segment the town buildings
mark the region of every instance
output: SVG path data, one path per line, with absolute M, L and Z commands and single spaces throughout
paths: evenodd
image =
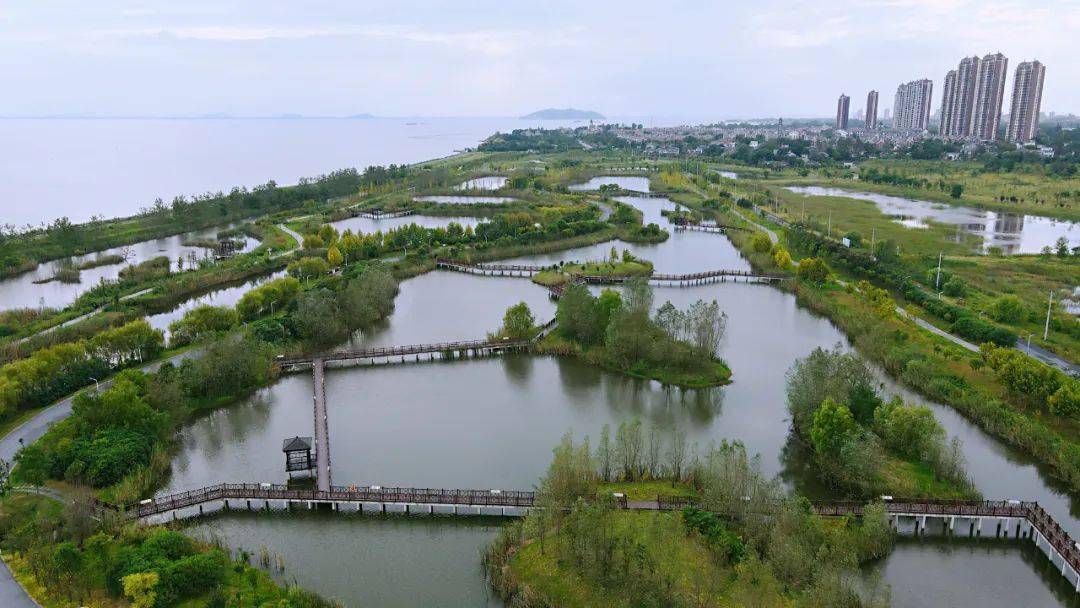
M 980 60 L 976 55 L 961 60 L 958 69 L 949 71 L 946 76 L 943 91 L 940 134 L 944 137 L 957 138 L 965 138 L 971 135 L 971 120 L 975 99 L 976 76 Z

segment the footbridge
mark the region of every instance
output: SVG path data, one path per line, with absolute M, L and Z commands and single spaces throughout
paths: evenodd
M 394 212 L 385 212 L 377 210 L 357 212 L 353 217 L 358 217 L 377 220 L 384 219 L 391 219 L 414 215 L 414 210 L 406 210 Z
M 645 277 L 651 283 L 661 285 L 698 285 L 716 282 L 747 282 L 768 283 L 789 280 L 791 276 L 780 274 L 760 273 L 755 271 L 728 269 L 716 269 L 697 273 L 681 274 L 662 274 L 654 273 Z M 548 270 L 557 270 L 559 266 L 518 265 L 477 263 L 454 260 L 438 259 L 435 267 L 449 270 L 487 276 L 533 276 L 540 272 Z M 623 283 L 638 277 L 637 275 L 574 275 L 573 282 L 591 284 L 614 284 Z
M 154 498 L 121 508 L 109 506 L 132 519 L 160 517 L 176 518 L 203 515 L 208 504 L 216 511 L 238 508 L 254 511 L 325 507 L 338 511 L 414 514 L 524 516 L 540 506 L 533 491 L 489 489 L 444 489 L 371 486 L 332 486 L 328 489 L 297 489 L 285 485 L 264 483 L 217 484 L 216 485 Z M 883 503 L 890 522 L 898 531 L 915 535 L 934 534 L 1020 539 L 1033 542 L 1080 592 L 1080 549 L 1072 538 L 1038 503 L 1013 500 L 980 501 L 885 498 Z M 614 508 L 643 511 L 679 510 L 694 503 L 685 497 L 657 496 L 655 500 L 628 500 L 625 495 L 616 493 L 597 498 L 611 501 Z M 862 516 L 867 503 L 852 501 L 818 501 L 810 503 L 815 514 L 831 517 Z
M 527 350 L 532 343 L 532 339 L 495 339 L 478 340 L 352 349 L 325 352 L 317 355 L 293 357 L 283 357 L 276 360 L 275 365 L 279 371 L 287 372 L 318 368 L 333 363 L 341 365 L 355 364 L 366 360 L 373 362 L 379 359 L 391 359 L 400 358 L 403 363 L 406 357 L 413 356 L 419 361 L 421 355 L 430 355 L 432 360 L 436 354 L 446 357 L 481 356 L 506 352 L 516 352 Z

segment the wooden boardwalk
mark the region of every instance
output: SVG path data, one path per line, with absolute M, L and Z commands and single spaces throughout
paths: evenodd
M 772 282 L 788 280 L 791 276 L 779 274 L 760 273 L 752 271 L 727 269 L 716 269 L 697 273 L 681 274 L 653 274 L 646 277 L 650 283 L 664 285 L 698 285 L 713 282 Z M 456 271 L 487 276 L 531 276 L 546 270 L 556 270 L 559 266 L 543 266 L 474 263 L 462 261 L 441 259 L 436 261 L 436 267 Z M 626 282 L 636 277 L 631 275 L 576 275 L 573 282 L 592 284 L 616 284 Z M 549 288 L 553 293 L 557 291 L 560 296 L 562 291 Z
M 332 362 L 343 363 L 354 362 L 367 359 L 375 359 L 427 354 L 474 355 L 483 355 L 504 352 L 526 350 L 533 341 L 529 339 L 483 339 L 479 340 L 436 343 L 333 351 L 316 355 L 276 359 L 275 364 L 281 371 L 291 371 L 313 367 L 318 360 L 321 366 Z
M 175 519 L 180 510 L 197 508 L 197 513 L 185 512 L 184 516 L 203 513 L 203 504 L 220 502 L 225 510 L 231 508 L 230 501 L 245 501 L 248 509 L 253 510 L 252 501 L 262 502 L 261 508 L 268 511 L 275 502 L 286 506 L 302 504 L 310 508 L 323 503 L 341 511 L 345 505 L 353 505 L 356 511 L 363 512 L 364 504 L 379 504 L 383 513 L 388 505 L 404 506 L 404 513 L 411 513 L 410 506 L 425 506 L 428 513 L 448 514 L 522 516 L 537 506 L 535 492 L 512 490 L 443 489 L 370 486 L 331 486 L 327 489 L 299 489 L 277 484 L 221 484 L 159 497 L 124 507 L 118 507 L 101 503 L 101 507 L 122 512 L 128 518 L 139 519 L 171 513 Z M 1080 592 L 1080 549 L 1068 533 L 1036 502 L 1010 500 L 978 501 L 890 498 L 883 503 L 891 524 L 899 529 L 900 517 L 913 521 L 915 535 L 927 533 L 927 519 L 940 521 L 942 534 L 956 535 L 956 521 L 968 522 L 968 536 L 989 536 L 1031 540 Z M 621 494 L 613 494 L 614 506 L 621 509 L 649 511 L 681 509 L 693 503 L 684 497 L 657 496 L 655 500 L 629 501 Z M 862 516 L 867 503 L 851 501 L 818 501 L 810 504 L 816 514 L 829 517 Z
M 329 441 L 329 425 L 327 413 L 325 390 L 325 361 L 321 358 L 315 358 L 312 362 L 314 389 L 314 424 L 316 455 L 316 486 L 319 491 L 329 491 L 331 487 L 331 467 Z
M 352 217 L 358 217 L 377 220 L 384 219 L 393 219 L 413 215 L 415 211 L 409 210 L 403 210 L 405 211 L 391 212 L 372 211 L 370 212 L 358 212 Z

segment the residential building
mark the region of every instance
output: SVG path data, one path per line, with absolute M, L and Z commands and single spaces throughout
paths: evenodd
M 996 139 L 1000 122 L 1007 67 L 1007 58 L 1000 53 L 986 55 L 980 60 L 976 74 L 974 97 L 969 136 L 982 141 L 991 141 Z
M 943 137 L 958 138 L 964 138 L 970 136 L 972 111 L 974 106 L 976 77 L 978 72 L 980 60 L 977 56 L 963 58 L 957 69 L 948 72 L 945 79 L 941 115 L 941 126 L 940 133 Z
M 845 94 L 841 94 L 838 100 L 836 116 L 836 129 L 841 130 L 848 130 L 850 98 Z
M 883 123 L 890 123 L 891 121 L 891 108 L 886 108 L 883 113 Z
M 868 130 L 876 129 L 878 125 L 877 119 L 878 99 L 879 95 L 877 91 L 871 90 L 868 95 L 866 106 L 865 123 Z
M 1041 100 L 1045 71 L 1045 66 L 1037 60 L 1027 62 L 1022 62 L 1018 64 L 1015 72 L 1009 122 L 1007 129 L 1006 137 L 1009 141 L 1018 142 L 1026 142 L 1034 139 L 1038 129 Z
M 893 129 L 921 131 L 928 129 L 932 92 L 932 82 L 928 79 L 921 79 L 902 84 L 898 87 L 894 103 L 894 110 Z

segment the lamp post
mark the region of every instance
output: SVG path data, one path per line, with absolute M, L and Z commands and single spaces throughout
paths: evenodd
M 90 377 L 89 379 L 93 380 L 95 384 L 95 393 L 100 392 L 100 387 L 98 379 L 94 377 Z

